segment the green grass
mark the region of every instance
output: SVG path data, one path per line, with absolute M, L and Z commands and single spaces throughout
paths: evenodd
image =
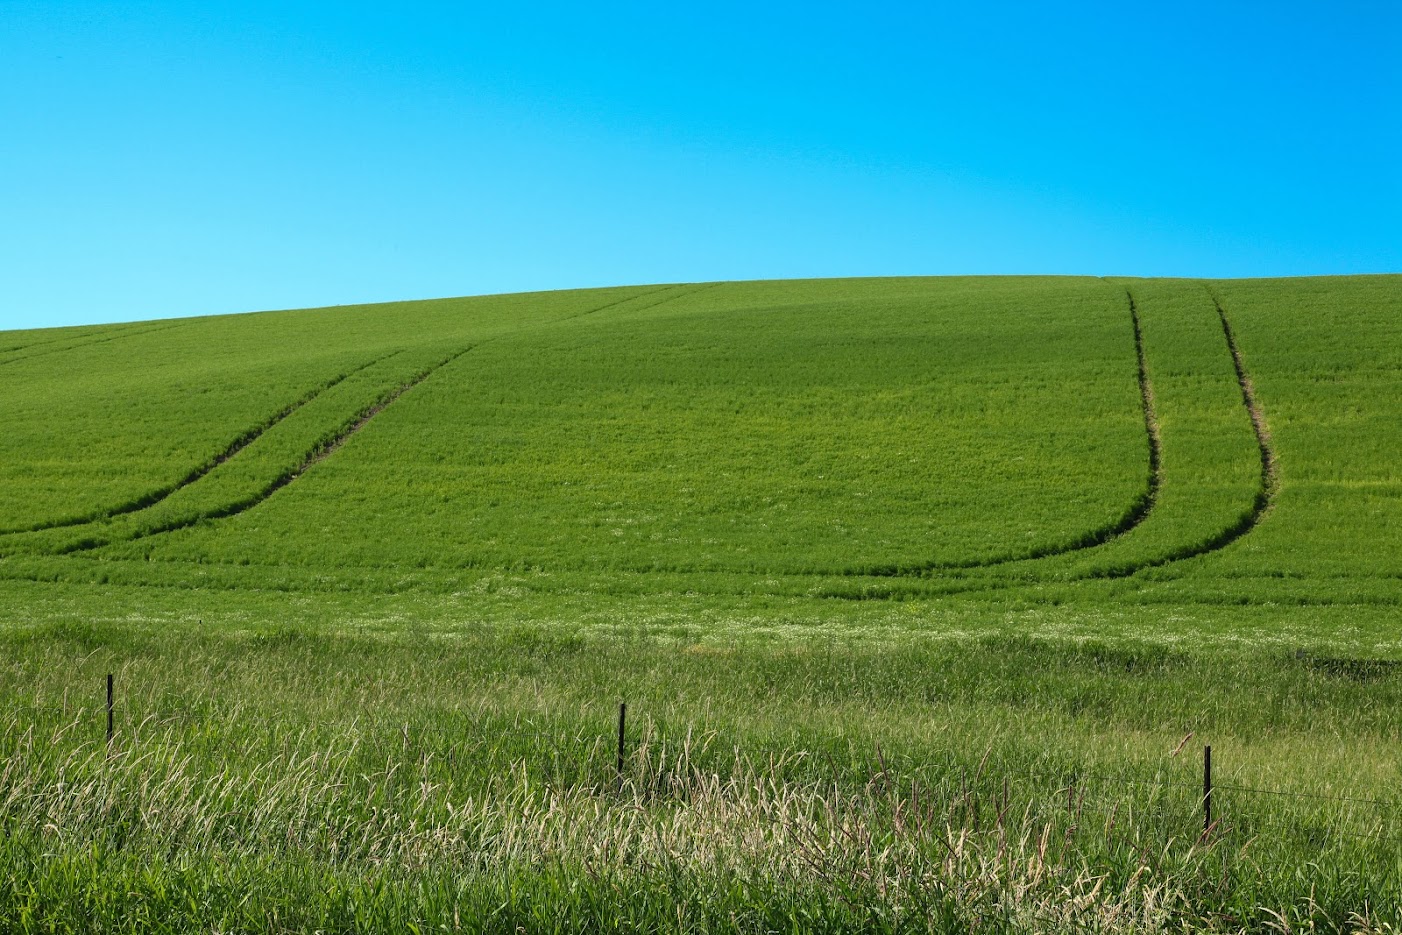
M 927 283 L 873 284 L 860 305 L 817 288 L 775 306 L 747 303 L 745 287 L 720 287 L 618 305 L 607 312 L 480 343 L 376 420 L 285 494 L 224 524 L 115 550 L 113 556 L 183 561 L 419 568 L 536 567 L 557 570 L 647 570 L 830 573 L 1011 557 L 1062 547 L 1114 523 L 1131 508 L 1143 482 L 1142 418 L 1136 412 L 1132 332 L 1124 291 L 1093 280 L 1050 284 L 1034 281 L 933 288 Z M 368 534 L 392 515 L 399 530 L 395 536 Z M 1057 424 L 1045 424 L 1043 405 L 1062 412 Z M 379 477 L 372 496 L 364 496 L 365 476 Z
M 337 376 L 391 352 L 426 345 L 452 347 L 593 308 L 647 290 L 601 290 L 586 296 L 500 297 L 479 302 L 469 316 L 458 302 L 433 302 L 354 309 L 313 310 L 292 315 L 266 314 L 76 329 L 80 336 L 63 342 L 42 331 L 44 343 L 0 358 L 0 381 L 8 398 L 0 441 L 0 529 L 11 530 L 100 517 L 158 494 L 216 460 L 228 447 Z
M 739 930 L 744 931 L 1385 930 L 1402 925 L 1402 643 L 1396 627 L 1402 595 L 1401 278 L 1217 281 L 1056 278 L 852 280 L 662 286 L 452 300 L 22 333 L 0 339 L 0 928 L 21 931 Z M 1213 745 L 1218 826 L 1201 835 L 1202 745 Z M 105 748 L 99 700 L 107 671 L 118 676 L 117 741 Z M 629 701 L 630 743 L 620 784 L 612 735 L 619 699 Z
M 27 913 L 81 929 L 80 914 L 112 930 L 195 927 L 289 930 L 438 924 L 465 913 L 467 927 L 508 930 L 540 912 L 551 928 L 732 925 L 743 930 L 969 925 L 976 919 L 1020 930 L 1038 918 L 1114 929 L 1137 918 L 1150 927 L 1262 925 L 1265 906 L 1326 927 L 1368 910 L 1382 922 L 1398 903 L 1397 705 L 1402 679 L 1390 670 L 1347 669 L 1336 657 L 1128 647 L 1015 637 L 886 640 L 862 646 L 790 638 L 781 645 L 606 640 L 562 629 L 499 627 L 365 639 L 313 627 L 268 627 L 243 635 L 62 623 L 10 634 L 4 671 L 6 830 L 0 860 L 13 884 L 0 894 L 0 921 L 17 928 Z M 1217 828 L 1201 839 L 1196 743 L 1175 754 L 1188 731 L 1217 750 Z M 102 742 L 101 680 L 108 669 L 118 677 L 117 737 L 109 751 Z M 1240 785 L 1330 796 L 1356 792 L 1361 782 L 1382 796 L 1379 805 L 1244 793 Z M 622 785 L 614 771 L 615 699 L 630 698 L 630 733 Z M 698 903 L 691 916 L 674 916 L 678 893 Z

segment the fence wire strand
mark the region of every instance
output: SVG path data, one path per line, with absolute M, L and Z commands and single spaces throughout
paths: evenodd
M 613 727 L 594 736 L 578 730 L 549 730 L 530 722 L 523 728 L 519 719 L 496 721 L 468 721 L 457 727 L 382 721 L 354 722 L 333 736 L 353 741 L 356 747 L 379 755 L 423 746 L 424 739 L 459 738 L 442 756 L 457 758 L 487 749 L 496 754 L 512 741 L 527 740 L 545 741 L 549 751 L 556 754 L 586 744 L 610 746 L 614 740 Z M 1197 793 L 1195 799 L 1201 804 L 1203 788 L 1200 782 L 1102 773 L 1078 769 L 1011 769 L 995 766 L 982 769 L 970 777 L 965 767 L 958 781 L 984 784 L 1007 777 L 1058 784 L 1048 792 L 1059 795 L 1084 789 L 1092 783 L 1158 789 L 1190 790 Z M 116 734 L 151 743 L 151 738 L 136 734 L 143 726 L 167 727 L 217 721 L 215 705 L 170 707 L 143 713 L 134 728 L 127 716 L 134 706 L 118 702 L 113 710 L 126 723 Z M 1230 793 L 1291 798 L 1369 806 L 1389 813 L 1390 818 L 1402 815 L 1402 802 L 1357 796 L 1265 788 L 1230 782 L 1213 782 L 1212 794 Z M 105 719 L 107 708 L 101 703 L 94 705 L 42 704 L 10 704 L 0 709 L 0 717 L 15 722 L 25 715 L 37 721 L 42 715 L 60 715 L 65 730 L 87 715 Z M 656 722 L 645 721 L 644 741 L 655 745 L 700 737 L 691 726 L 681 735 L 672 739 L 655 734 Z M 888 778 L 895 770 L 879 751 L 875 762 L 866 764 L 873 777 L 868 782 Z M 808 749 L 788 750 L 786 759 L 805 758 L 817 763 L 823 758 Z M 498 742 L 467 740 L 467 734 L 498 731 Z M 904 766 L 917 772 L 933 768 L 935 764 L 906 759 Z M 955 775 L 952 770 L 943 774 L 952 781 Z M 417 751 L 431 755 L 439 751 Z

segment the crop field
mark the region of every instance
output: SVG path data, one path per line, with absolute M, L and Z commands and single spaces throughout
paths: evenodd
M 831 280 L 655 285 L 0 333 L 0 931 L 483 931 L 1398 932 L 1402 910 L 1402 276 L 1218 281 L 1045 277 Z

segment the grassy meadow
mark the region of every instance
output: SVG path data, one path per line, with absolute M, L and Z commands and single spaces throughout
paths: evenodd
M 884 279 L 667 285 L 348 307 L 0 335 L 0 913 L 4 931 L 989 931 L 1396 931 L 1402 924 L 1402 432 L 1402 276 L 1236 281 L 1051 278 Z M 1213 747 L 1212 825 L 1204 829 L 1203 746 Z M 107 673 L 117 688 L 109 742 L 104 705 Z M 621 766 L 617 732 L 620 701 L 628 704 Z

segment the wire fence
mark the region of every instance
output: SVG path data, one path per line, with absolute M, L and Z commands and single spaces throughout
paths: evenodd
M 1095 809 L 1120 808 L 1118 803 L 1101 806 L 1102 794 L 1087 802 L 1088 794 L 1107 788 L 1171 792 L 1180 808 L 1200 811 L 1202 832 L 1209 833 L 1229 814 L 1224 808 L 1244 796 L 1373 809 L 1377 820 L 1402 828 L 1402 800 L 1267 787 L 1214 780 L 1211 745 L 1202 747 L 1201 776 L 1165 775 L 1161 767 L 1151 775 L 1071 767 L 1033 768 L 983 760 L 975 767 L 906 757 L 893 761 L 876 745 L 858 770 L 866 787 L 899 785 L 898 770 L 915 783 L 917 776 L 938 776 L 934 785 L 971 802 L 998 798 L 1000 783 L 1004 799 L 1011 797 L 1010 782 L 1019 781 L 1018 793 L 1027 799 L 1030 785 L 1040 788 L 1037 798 L 1055 799 L 1074 817 Z M 318 753 L 337 743 L 380 758 L 434 757 L 448 764 L 503 753 L 520 760 L 526 747 L 537 756 L 610 754 L 619 782 L 633 778 L 635 755 L 670 746 L 691 748 L 698 735 L 693 726 L 674 736 L 661 732 L 656 722 L 646 720 L 630 732 L 626 704 L 619 704 L 617 724 L 553 726 L 520 714 L 473 719 L 464 712 L 451 712 L 460 722 L 448 725 L 354 715 L 329 736 L 303 728 L 278 736 L 276 745 L 284 755 L 315 746 Z M 105 745 L 111 754 L 120 755 L 124 744 L 168 741 L 170 728 L 225 725 L 244 715 L 214 701 L 182 705 L 169 696 L 146 697 L 146 704 L 119 703 L 112 675 L 107 676 L 105 701 L 90 703 L 29 704 L 15 700 L 0 705 L 0 724 L 35 731 L 48 721 L 55 730 L 52 740 L 67 736 Z M 852 778 L 853 764 L 848 762 L 846 776 L 827 750 L 789 747 L 765 750 L 771 777 L 796 763 L 829 761 L 832 785 Z M 763 763 L 751 756 L 748 761 L 764 772 Z M 699 746 L 719 735 L 709 731 Z M 744 755 L 737 745 L 733 751 L 737 761 Z M 665 780 L 666 768 L 652 770 Z
M 1154 764 L 1148 772 L 1057 763 L 1041 767 L 1000 761 L 991 749 L 963 757 L 902 752 L 894 757 L 874 743 L 844 762 L 833 762 L 833 750 L 795 745 L 744 749 L 723 730 L 657 721 L 620 703 L 616 721 L 594 707 L 587 717 L 549 718 L 483 708 L 423 713 L 440 724 L 372 711 L 346 711 L 331 724 L 259 722 L 247 707 L 149 690 L 123 699 L 111 677 L 84 698 L 75 690 L 57 704 L 0 698 L 0 742 L 28 731 L 36 745 L 57 741 L 88 746 L 87 762 L 98 766 L 139 753 L 146 745 L 173 745 L 172 762 L 190 751 L 178 747 L 206 742 L 228 749 L 249 735 L 270 741 L 261 748 L 287 756 L 286 764 L 301 767 L 321 754 L 379 758 L 379 781 L 388 782 L 395 764 L 430 758 L 449 770 L 495 771 L 507 779 L 524 759 L 565 758 L 575 763 L 567 774 L 592 789 L 634 794 L 651 783 L 660 796 L 676 793 L 661 756 L 694 747 L 711 750 L 705 766 L 721 770 L 727 753 L 780 782 L 786 768 L 815 781 L 825 765 L 833 788 L 855 785 L 889 817 L 913 823 L 937 840 L 951 824 L 1002 844 L 1031 828 L 1056 829 L 1040 846 L 1052 861 L 1087 846 L 1149 862 L 1161 859 L 1166 841 L 1184 842 L 1199 854 L 1199 845 L 1233 841 L 1227 850 L 1244 855 L 1263 831 L 1257 818 L 1273 812 L 1248 809 L 1242 798 L 1309 803 L 1323 808 L 1295 810 L 1286 821 L 1266 824 L 1265 835 L 1280 834 L 1287 846 L 1336 847 L 1347 857 L 1402 851 L 1402 793 L 1397 799 L 1264 787 L 1244 782 L 1215 780 L 1212 747 L 1188 747 L 1186 737 L 1167 764 Z M 265 814 L 242 795 L 210 809 L 204 817 L 228 847 L 261 847 L 270 840 Z M 1090 908 L 1050 917 L 1030 912 L 1019 917 L 1048 931 L 1102 931 Z M 0 833 L 7 833 L 3 781 L 11 750 L 0 745 Z M 402 789 L 384 789 L 376 807 L 399 808 Z M 1331 820 L 1329 808 L 1352 812 L 1348 821 Z M 232 755 L 259 755 L 256 746 Z M 988 915 L 989 927 L 997 927 L 1000 916 Z M 277 834 L 294 834 L 283 822 Z

